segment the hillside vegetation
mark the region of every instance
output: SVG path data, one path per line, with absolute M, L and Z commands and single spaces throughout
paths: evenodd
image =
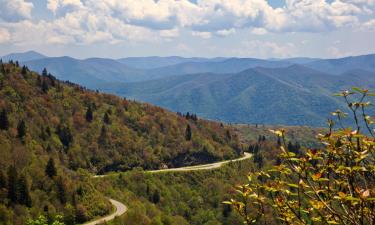
M 63 214 L 68 225 L 73 220 L 82 222 L 109 212 L 111 208 L 101 193 L 96 191 L 87 179 L 86 171 L 93 173 L 105 173 L 111 171 L 124 171 L 139 167 L 150 169 L 198 164 L 236 157 L 242 152 L 237 138 L 230 130 L 217 123 L 202 120 L 193 115 L 179 115 L 151 105 L 138 103 L 110 95 L 90 91 L 71 83 L 65 83 L 57 80 L 45 70 L 41 76 L 29 70 L 25 67 L 21 68 L 15 63 L 11 62 L 6 64 L 0 63 L 0 144 L 1 148 L 0 169 L 0 221 L 9 224 L 24 224 L 27 218 L 35 217 L 42 213 L 50 215 Z
M 194 111 L 201 117 L 233 123 L 272 124 L 315 126 L 324 126 L 328 114 L 338 108 L 344 110 L 344 104 L 331 94 L 341 90 L 346 89 L 353 85 L 374 88 L 375 84 L 374 73 L 359 71 L 336 75 L 328 74 L 299 65 L 295 65 L 285 68 L 261 68 L 249 69 L 238 73 L 220 74 L 208 73 L 177 76 L 151 81 L 122 84 L 102 84 L 100 90 L 155 104 L 179 112 Z

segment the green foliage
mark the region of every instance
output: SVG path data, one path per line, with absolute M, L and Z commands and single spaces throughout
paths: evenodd
M 57 171 L 55 165 L 54 159 L 52 158 L 50 158 L 47 163 L 46 167 L 45 172 L 48 177 L 52 178 L 57 175 Z
M 164 166 L 173 167 L 197 164 L 236 157 L 241 153 L 242 147 L 234 134 L 231 140 L 226 139 L 226 130 L 216 123 L 194 118 L 187 118 L 157 107 L 126 100 L 112 95 L 98 93 L 68 82 L 60 82 L 45 70 L 42 76 L 28 70 L 18 67 L 13 63 L 1 64 L 6 73 L 0 73 L 0 125 L 4 129 L 0 129 L 0 196 L 0 223 L 9 224 L 25 224 L 28 218 L 43 214 L 52 219 L 55 214 L 62 214 L 66 223 L 83 222 L 108 214 L 112 208 L 103 191 L 99 192 L 92 185 L 91 178 L 92 174 L 131 170 L 136 167 L 147 169 L 157 169 Z M 190 141 L 185 140 L 185 129 L 189 125 L 194 132 L 194 138 Z M 90 124 L 86 120 L 87 107 L 91 108 L 93 115 Z M 155 194 L 155 202 L 162 201 L 162 193 Z M 160 217 L 160 221 L 164 222 L 164 218 Z
M 22 139 L 26 134 L 27 130 L 26 129 L 26 125 L 24 120 L 21 120 L 18 125 L 17 128 L 18 137 Z
M 5 109 L 3 109 L 0 113 L 0 129 L 3 130 L 7 130 L 9 127 L 9 121 L 7 113 Z
M 276 215 L 279 223 L 288 224 L 373 224 L 375 220 L 375 206 L 374 202 L 375 184 L 374 151 L 375 143 L 372 131 L 373 120 L 366 113 L 366 108 L 371 105 L 365 98 L 374 95 L 365 90 L 354 87 L 352 92 L 345 91 L 340 94 L 345 100 L 354 120 L 355 130 L 341 126 L 345 114 L 338 110 L 332 114 L 336 116 L 339 128 L 335 129 L 333 120 L 328 120 L 329 128 L 328 133 L 319 136 L 319 140 L 325 146 L 319 149 L 307 149 L 303 151 L 291 151 L 287 148 L 284 130 L 272 131 L 277 135 L 282 138 L 283 142 L 279 156 L 282 161 L 271 169 L 250 173 L 247 184 L 239 186 L 237 190 L 240 196 L 238 199 L 224 202 L 233 206 L 247 224 L 256 224 L 262 221 L 269 224 L 272 220 L 266 215 L 266 209 L 272 209 Z M 359 94 L 358 102 L 349 98 Z M 250 208 L 254 213 L 250 213 Z
M 46 217 L 45 217 L 42 215 L 37 218 L 38 219 L 33 220 L 31 219 L 27 221 L 26 225 L 66 225 L 62 222 L 62 216 L 57 215 L 52 222 L 49 222 Z

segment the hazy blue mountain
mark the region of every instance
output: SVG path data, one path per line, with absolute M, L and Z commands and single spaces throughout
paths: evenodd
M 80 60 L 64 56 L 66 57 L 53 57 L 23 62 L 31 69 L 40 72 L 45 68 L 59 79 L 64 80 L 68 80 L 88 87 L 92 87 L 92 85 L 104 82 L 124 82 L 137 81 L 139 76 L 143 74 L 143 72 L 136 69 L 130 68 L 112 59 L 93 58 L 82 60 Z
M 315 61 L 305 64 L 305 66 L 307 66 L 311 68 L 325 72 L 335 74 L 339 74 L 352 70 L 366 70 L 371 72 L 375 72 L 375 54 L 369 54 L 371 55 L 354 56 L 336 59 L 323 59 Z
M 4 62 L 6 62 L 10 60 L 22 62 L 32 60 L 42 59 L 48 57 L 46 56 L 34 51 L 26 51 L 28 52 L 20 53 L 14 53 L 3 56 L 0 57 Z
M 175 65 L 154 69 L 149 71 L 155 77 L 164 77 L 168 76 L 185 74 L 204 73 L 210 72 L 215 73 L 234 73 L 242 71 L 251 68 L 260 67 L 267 67 L 271 68 L 284 67 L 291 65 L 291 63 L 282 61 L 274 61 L 258 59 L 250 58 L 231 58 L 223 61 L 217 62 L 192 62 L 182 63 Z
M 375 88 L 375 73 L 359 74 L 346 73 L 340 76 L 332 75 L 298 65 L 293 65 L 285 68 L 255 68 L 236 73 L 215 74 L 211 73 L 177 76 L 170 77 L 158 80 L 126 84 L 106 84 L 101 86 L 101 90 L 114 93 L 122 96 L 152 103 L 175 111 L 186 112 L 194 112 L 205 118 L 237 123 L 255 123 L 301 125 L 321 126 L 325 124 L 325 119 L 330 113 L 338 108 L 343 108 L 343 101 L 332 94 L 353 86 L 359 86 L 371 88 Z
M 129 57 L 116 60 L 130 67 L 141 69 L 152 69 L 161 67 L 170 66 L 182 63 L 191 62 L 219 62 L 225 60 L 226 58 L 219 57 L 217 58 L 201 58 L 197 57 L 187 58 L 177 56 L 163 57 L 156 56 L 153 56 L 149 57 Z

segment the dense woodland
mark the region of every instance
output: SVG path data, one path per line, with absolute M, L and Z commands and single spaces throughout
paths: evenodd
M 175 167 L 216 161 L 238 157 L 242 150 L 237 137 L 232 130 L 218 123 L 204 121 L 191 114 L 185 115 L 172 113 L 160 108 L 127 100 L 111 95 L 98 93 L 68 82 L 59 81 L 44 69 L 41 76 L 25 67 L 20 67 L 17 62 L 1 63 L 0 68 L 0 209 L 0 222 L 7 224 L 24 224 L 28 218 L 34 218 L 44 213 L 51 221 L 57 214 L 61 214 L 66 224 L 79 223 L 108 213 L 112 208 L 101 192 L 97 191 L 90 181 L 91 174 L 99 174 L 114 171 L 126 171 L 139 167 L 145 169 L 157 169 L 163 167 Z

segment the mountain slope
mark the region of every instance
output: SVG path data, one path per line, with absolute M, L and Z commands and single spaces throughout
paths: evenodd
M 192 111 L 203 117 L 218 120 L 235 123 L 255 123 L 324 126 L 326 116 L 332 111 L 343 106 L 341 101 L 331 94 L 352 86 L 375 87 L 375 74 L 344 74 L 340 76 L 331 75 L 298 65 L 294 65 L 286 68 L 256 68 L 233 74 L 215 74 L 211 73 L 190 75 L 171 77 L 159 80 L 120 85 L 116 84 L 102 86 L 102 90 L 148 102 L 180 112 Z
M 112 95 L 96 93 L 74 84 L 61 82 L 50 75 L 42 76 L 18 67 L 14 64 L 0 64 L 0 193 L 3 198 L 0 198 L 1 224 L 24 224 L 27 218 L 44 214 L 52 217 L 56 213 L 63 214 L 65 219 L 79 223 L 107 214 L 111 209 L 109 204 L 101 193 L 96 191 L 89 181 L 92 173 L 104 173 L 112 171 L 124 171 L 139 167 L 146 169 L 154 169 L 199 164 L 238 157 L 241 151 L 237 137 L 231 134 L 231 130 L 216 123 L 172 113 L 158 107 L 126 100 Z M 15 181 L 22 185 L 15 187 Z
M 40 59 L 47 58 L 47 56 L 46 56 L 34 51 L 26 51 L 28 52 L 20 53 L 14 53 L 3 56 L 0 57 L 4 62 L 6 62 L 10 60 L 16 61 L 23 62 L 27 61 Z
M 170 66 L 182 63 L 191 62 L 216 62 L 223 61 L 226 59 L 224 58 L 198 58 L 200 57 L 187 58 L 176 56 L 164 57 L 153 56 L 149 57 L 133 57 L 123 58 L 116 60 L 130 67 L 141 69 L 153 69 L 163 67 Z
M 355 56 L 336 59 L 325 59 L 319 60 L 305 64 L 305 66 L 321 71 L 328 73 L 336 74 L 340 74 L 351 70 L 359 70 L 357 69 L 366 70 L 371 72 L 375 72 L 375 54 L 371 54 L 369 55 Z
M 114 60 L 109 59 L 93 58 L 83 60 L 79 60 L 69 57 L 53 57 L 42 59 L 24 62 L 29 68 L 35 71 L 42 71 L 45 67 L 59 79 L 66 80 L 90 87 L 96 84 L 104 82 L 125 82 L 137 80 L 139 75 L 143 74 L 142 71 L 128 67 Z

